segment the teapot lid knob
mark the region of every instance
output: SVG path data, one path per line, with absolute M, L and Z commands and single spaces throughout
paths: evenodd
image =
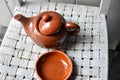
M 44 14 L 42 17 L 42 19 L 46 22 L 50 21 L 50 20 L 52 17 L 48 14 Z
M 61 15 L 56 12 L 52 11 L 46 11 L 42 13 L 41 14 L 41 19 L 39 21 L 39 26 L 38 24 L 39 29 L 38 27 L 40 33 L 46 36 L 50 36 L 55 34 L 59 32 L 62 28 L 64 24 L 65 20 L 64 19 Z

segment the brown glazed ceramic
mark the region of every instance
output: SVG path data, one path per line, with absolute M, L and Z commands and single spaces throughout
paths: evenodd
M 71 74 L 72 70 L 72 63 L 69 57 L 63 52 L 58 50 L 53 50 L 55 51 L 49 51 L 45 53 L 42 53 L 38 59 L 35 66 L 35 71 L 37 75 L 37 79 L 40 80 L 67 80 Z
M 66 36 L 71 35 L 76 35 L 79 31 L 80 28 L 79 27 L 77 24 L 70 22 L 66 22 L 64 18 L 59 14 L 53 11 L 46 11 L 44 12 L 43 12 L 39 14 L 36 16 L 31 17 L 29 18 L 24 16 L 20 14 L 15 15 L 14 18 L 22 23 L 23 26 L 26 32 L 32 39 L 37 45 L 48 48 L 55 48 L 57 47 L 65 40 Z M 69 31 L 69 29 L 74 29 L 71 31 Z

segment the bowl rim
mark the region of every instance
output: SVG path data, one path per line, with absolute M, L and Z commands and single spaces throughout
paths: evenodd
M 72 72 L 73 68 L 72 60 L 67 56 L 69 55 L 66 55 L 63 51 L 59 50 L 50 50 L 52 51 L 48 51 L 44 53 L 41 53 L 36 61 L 35 66 L 34 70 L 35 68 L 35 72 L 37 76 L 38 80 L 43 80 L 39 75 L 37 70 L 37 66 L 39 59 L 43 56 L 47 54 L 50 54 L 50 52 L 56 52 L 61 54 L 67 59 L 70 64 L 70 69 L 67 75 L 64 79 L 65 80 L 67 80 L 70 76 Z

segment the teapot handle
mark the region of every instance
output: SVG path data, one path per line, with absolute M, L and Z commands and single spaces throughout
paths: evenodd
M 69 35 L 76 35 L 80 30 L 79 24 L 78 26 L 76 23 L 68 22 L 65 24 L 65 27 L 69 33 Z

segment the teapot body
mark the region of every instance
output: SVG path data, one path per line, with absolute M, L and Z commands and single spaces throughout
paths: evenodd
M 34 42 L 38 45 L 42 47 L 49 48 L 56 48 L 61 45 L 68 35 L 68 34 L 65 30 L 61 30 L 60 32 L 54 35 L 50 36 L 45 36 L 41 34 L 37 33 L 35 33 L 35 35 L 30 34 L 30 36 Z

